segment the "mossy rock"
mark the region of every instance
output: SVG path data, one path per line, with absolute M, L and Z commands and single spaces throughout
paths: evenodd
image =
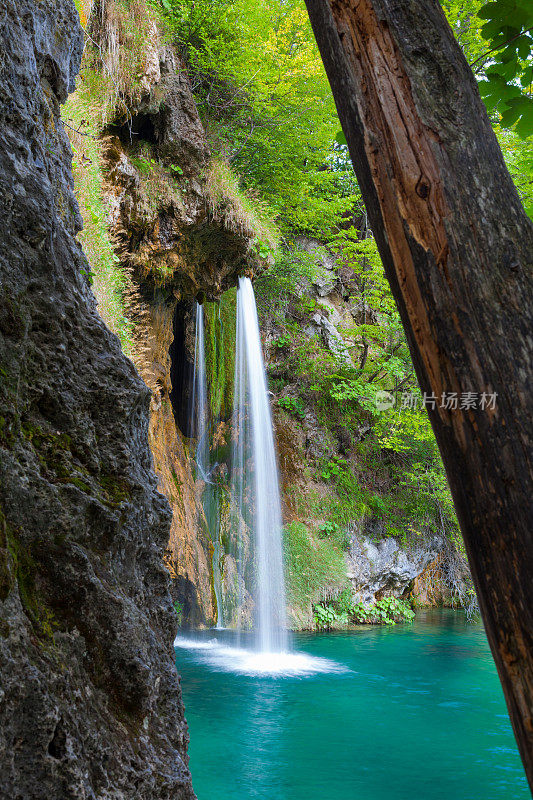
M 21 537 L 13 527 L 7 521 L 0 509 L 0 599 L 4 601 L 17 583 L 21 602 L 27 616 L 32 624 L 35 633 L 41 641 L 53 640 L 54 629 L 57 625 L 54 615 L 43 599 L 36 587 L 36 578 L 40 570 L 40 566 L 32 555 L 31 544 L 26 545 L 21 542 Z
M 0 510 L 0 600 L 5 600 L 11 591 L 15 583 L 16 579 L 14 568 L 13 559 L 10 551 L 8 537 L 8 525 L 2 512 Z
M 26 315 L 21 305 L 7 289 L 0 289 L 0 331 L 5 335 L 17 339 L 21 339 L 25 335 L 26 327 Z

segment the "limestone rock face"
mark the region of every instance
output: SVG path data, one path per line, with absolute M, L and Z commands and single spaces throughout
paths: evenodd
M 138 23 L 143 25 L 143 74 L 137 87 L 116 110 L 116 116 L 101 137 L 103 189 L 110 233 L 125 286 L 125 312 L 131 325 L 132 359 L 144 382 L 152 391 L 149 437 L 159 489 L 171 503 L 172 519 L 166 562 L 172 577 L 172 595 L 180 610 L 180 622 L 185 626 L 214 625 L 217 617 L 213 587 L 213 546 L 193 475 L 188 438 L 193 375 L 195 300 L 215 300 L 257 261 L 252 233 L 233 219 L 230 198 L 215 209 L 208 188 L 210 171 L 207 139 L 186 75 L 172 46 L 151 19 L 148 9 Z M 92 37 L 110 61 L 117 41 L 125 54 L 129 44 L 122 31 L 116 3 L 107 2 L 101 12 L 91 14 Z M 128 124 L 121 124 L 126 106 L 128 113 Z M 75 140 L 77 150 L 84 144 Z
M 355 593 L 364 604 L 372 602 L 384 595 L 402 595 L 412 583 L 437 556 L 442 549 L 443 543 L 440 537 L 435 536 L 418 547 L 414 546 L 403 547 L 393 536 L 374 541 L 366 537 L 352 536 L 348 560 L 349 570 L 348 575 Z
M 59 116 L 59 106 L 72 86 L 81 56 L 82 36 L 72 0 L 4 0 L 0 20 L 0 751 L 0 797 L 42 799 L 193 798 L 186 753 L 187 733 L 172 646 L 176 623 L 162 557 L 168 541 L 170 518 L 168 503 L 157 491 L 148 444 L 149 392 L 98 315 L 87 279 L 88 265 L 74 237 L 81 224 L 70 178 L 70 149 Z

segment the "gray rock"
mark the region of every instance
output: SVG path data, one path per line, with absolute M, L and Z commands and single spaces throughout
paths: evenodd
M 321 272 L 313 277 L 312 282 L 316 292 L 319 297 L 326 297 L 332 292 L 336 284 L 336 278 L 334 274 Z
M 353 534 L 348 558 L 349 568 L 348 577 L 350 578 L 354 592 L 364 603 L 373 602 L 377 595 L 402 595 L 410 584 L 436 556 L 442 548 L 442 542 L 439 536 L 430 537 L 419 546 L 402 547 L 394 537 L 383 538 L 375 543 L 367 537 Z
M 347 349 L 343 338 L 337 329 L 324 314 L 318 312 L 313 315 L 311 319 L 317 330 L 321 333 L 324 343 L 331 353 L 350 365 L 351 363 L 351 357 Z
M 72 188 L 71 153 L 58 113 L 73 82 L 81 58 L 82 34 L 72 0 L 3 0 L 0 34 L 0 667 L 2 700 L 0 704 L 0 797 L 29 800 L 193 798 L 186 752 L 188 738 L 172 645 L 176 624 L 162 558 L 168 540 L 170 516 L 167 501 L 157 492 L 147 441 L 149 392 L 98 315 L 87 279 L 89 267 L 74 237 L 81 223 Z

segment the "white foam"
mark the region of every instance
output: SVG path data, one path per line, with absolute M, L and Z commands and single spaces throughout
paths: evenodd
M 222 644 L 215 639 L 207 640 L 188 638 L 178 636 L 174 643 L 175 647 L 198 651 L 198 658 L 201 662 L 218 671 L 229 672 L 254 676 L 289 677 L 300 677 L 320 673 L 344 673 L 350 671 L 347 667 L 325 658 L 312 656 L 305 653 L 286 652 L 268 653 L 234 647 Z

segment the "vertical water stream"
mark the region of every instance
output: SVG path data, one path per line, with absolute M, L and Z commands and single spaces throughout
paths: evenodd
M 196 449 L 196 463 L 199 474 L 205 482 L 209 482 L 209 458 L 208 411 L 205 358 L 204 313 L 203 306 L 197 303 L 196 307 L 195 330 L 194 371 L 192 400 L 192 433 L 196 438 L 197 442 Z
M 213 573 L 213 585 L 217 609 L 217 629 L 224 627 L 220 562 L 220 518 L 218 504 L 217 486 L 212 479 L 212 468 L 210 455 L 209 436 L 210 432 L 205 357 L 204 307 L 197 302 L 196 306 L 194 367 L 191 420 L 192 426 L 192 435 L 196 437 L 196 464 L 199 476 L 204 484 L 201 497 L 201 501 L 213 547 L 212 565 Z
M 269 403 L 255 300 L 252 284 L 248 278 L 240 278 L 237 297 L 235 380 L 234 400 L 235 404 L 234 423 L 236 427 L 236 442 L 233 453 L 234 499 L 239 508 L 239 524 L 247 523 L 252 530 L 255 548 L 255 577 L 254 598 L 258 649 L 264 653 L 284 652 L 287 648 L 286 609 L 283 562 L 281 505 L 271 412 Z

